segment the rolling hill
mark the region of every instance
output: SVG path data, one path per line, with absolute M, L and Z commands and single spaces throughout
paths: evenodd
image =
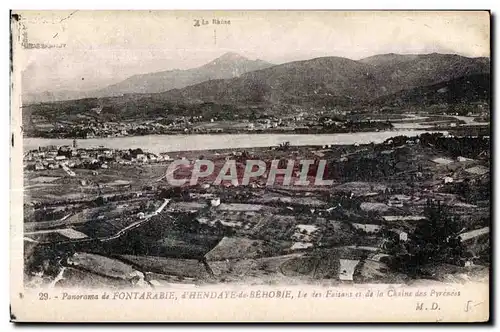
M 172 70 L 136 75 L 116 84 L 108 86 L 102 89 L 90 91 L 64 91 L 46 92 L 35 94 L 23 94 L 23 101 L 26 103 L 36 103 L 88 98 L 99 98 L 117 96 L 134 93 L 156 93 L 183 87 L 210 80 L 233 78 L 248 72 L 273 66 L 269 63 L 261 60 L 250 60 L 235 53 L 229 52 L 214 60 L 200 67 L 184 70 Z
M 68 124 L 82 118 L 90 118 L 96 121 L 107 121 L 161 119 L 168 116 L 193 115 L 243 114 L 268 109 L 278 112 L 304 106 L 332 108 L 338 106 L 353 108 L 414 105 L 451 104 L 478 102 L 489 103 L 490 87 L 490 58 L 471 58 L 455 55 L 433 53 L 424 55 L 379 55 L 357 61 L 339 57 L 324 57 L 272 66 L 268 64 L 256 63 L 234 54 L 228 54 L 195 70 L 206 74 L 203 79 L 216 74 L 218 68 L 224 68 L 223 73 L 238 76 L 225 79 L 209 79 L 203 82 L 158 93 L 127 93 L 117 96 L 82 99 L 30 105 L 23 110 L 24 123 L 27 129 L 33 118 L 44 118 L 49 122 L 62 121 Z M 160 82 L 135 86 L 136 89 L 163 89 L 169 84 L 182 84 L 180 79 L 174 82 L 165 82 L 159 77 L 168 77 L 172 72 L 149 74 L 147 82 Z M 196 74 L 194 69 L 175 76 L 183 78 L 184 84 Z M 129 82 L 143 82 L 145 78 L 132 77 Z M 267 67 L 237 75 L 247 69 L 263 67 Z M 103 109 L 99 114 L 92 111 L 95 107 Z
M 337 57 L 325 57 L 303 61 L 291 62 L 244 74 L 237 78 L 226 80 L 208 81 L 181 89 L 172 90 L 161 94 L 164 98 L 175 100 L 188 100 L 192 102 L 200 102 L 207 101 L 211 102 L 234 103 L 246 102 L 253 103 L 298 103 L 320 99 L 329 99 L 347 102 L 357 99 L 366 99 L 373 95 L 381 92 L 378 87 L 379 83 L 371 66 L 349 59 Z
M 415 56 L 411 55 L 396 56 L 392 55 L 379 56 L 376 62 L 371 61 L 377 73 L 378 78 L 383 82 L 382 87 L 388 94 L 421 86 L 431 85 L 452 80 L 456 78 L 477 74 L 490 73 L 490 62 L 489 58 L 470 58 L 452 54 L 443 54 L 433 53 Z
M 474 74 L 457 78 L 447 81 L 427 86 L 419 87 L 401 91 L 393 94 L 376 99 L 373 104 L 389 106 L 402 106 L 415 105 L 426 106 L 436 104 L 452 104 L 478 102 L 483 102 L 488 103 L 490 96 L 490 74 Z
M 395 65 L 402 62 L 414 60 L 420 56 L 416 54 L 400 54 L 390 53 L 388 54 L 382 54 L 376 55 L 361 59 L 358 61 L 360 62 L 374 66 L 389 65 Z
M 166 99 L 176 101 L 233 103 L 289 103 L 298 104 L 312 102 L 328 102 L 340 104 L 351 103 L 362 103 L 401 91 L 423 86 L 433 85 L 469 75 L 490 73 L 490 62 L 488 58 L 470 58 L 454 55 L 432 53 L 434 54 L 402 56 L 392 54 L 373 57 L 357 61 L 336 57 L 326 57 L 303 61 L 291 62 L 244 74 L 237 78 L 204 82 L 181 89 L 172 90 L 161 94 Z
M 200 67 L 184 70 L 177 70 L 158 72 L 133 76 L 117 84 L 109 86 L 99 91 L 97 95 L 104 96 L 112 96 L 130 93 L 156 93 L 184 87 L 198 83 L 211 80 L 234 78 L 251 71 L 263 69 L 273 65 L 261 60 L 250 60 L 235 53 L 229 52 L 214 60 Z

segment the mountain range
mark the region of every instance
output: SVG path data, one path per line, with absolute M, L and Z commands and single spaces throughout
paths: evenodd
M 123 81 L 116 84 L 110 85 L 102 89 L 90 91 L 66 91 L 48 92 L 27 94 L 23 95 L 23 101 L 27 103 L 50 102 L 55 101 L 88 98 L 98 98 L 123 95 L 133 93 L 157 93 L 177 88 L 181 88 L 198 83 L 211 80 L 232 78 L 248 72 L 266 68 L 273 65 L 269 63 L 261 60 L 250 60 L 233 52 L 229 52 L 216 59 L 200 67 L 184 70 L 175 70 L 163 71 L 132 76 Z
M 403 90 L 396 93 L 378 98 L 372 102 L 374 105 L 385 106 L 402 107 L 412 105 L 428 106 L 439 104 L 454 104 L 476 102 L 489 102 L 490 94 L 490 74 L 482 73 L 459 77 L 443 82 L 431 85 L 422 86 L 411 89 Z
M 432 85 L 471 75 L 490 73 L 490 62 L 488 58 L 471 58 L 455 55 L 434 53 L 423 55 L 402 55 L 388 54 L 367 58 L 357 61 L 336 57 L 326 57 L 288 63 L 246 73 L 236 78 L 216 81 L 204 82 L 181 89 L 167 91 L 161 94 L 166 100 L 202 102 L 238 103 L 242 102 L 259 103 L 296 103 L 317 101 L 339 103 L 365 102 L 402 91 L 419 87 Z
M 324 57 L 275 65 L 259 60 L 251 60 L 234 53 L 227 53 L 222 56 L 200 67 L 186 70 L 173 70 L 133 76 L 119 83 L 91 92 L 76 98 L 99 98 L 95 100 L 89 100 L 90 104 L 109 106 L 120 104 L 127 100 L 133 100 L 133 107 L 138 108 L 149 103 L 161 108 L 161 103 L 176 104 L 197 104 L 210 103 L 240 105 L 265 104 L 291 104 L 298 105 L 309 104 L 326 106 L 392 103 L 397 104 L 428 102 L 457 102 L 487 100 L 489 95 L 490 59 L 485 57 L 472 58 L 451 54 L 414 54 L 410 55 L 390 54 L 376 55 L 356 61 L 339 57 Z M 52 101 L 52 100 L 31 100 L 31 102 Z M 61 97 L 53 94 L 53 100 Z

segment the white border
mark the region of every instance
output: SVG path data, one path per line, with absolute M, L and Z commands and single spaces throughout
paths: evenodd
M 42 2 L 34 0 L 17 1 L 7 0 L 2 3 L 4 9 L 0 18 L 0 24 L 3 28 L 0 36 L 3 49 L 0 55 L 2 59 L 0 68 L 4 82 L 1 98 L 3 107 L 0 133 L 1 131 L 0 156 L 4 157 L 4 162 L 0 163 L 0 186 L 2 193 L 0 204 L 0 209 L 2 213 L 3 233 L 1 264 L 4 272 L 1 274 L 2 288 L 0 292 L 3 296 L 0 312 L 2 316 L 1 323 L 1 331 L 13 331 L 15 325 L 8 323 L 9 291 L 9 279 L 7 267 L 9 263 L 9 253 L 8 249 L 9 239 L 9 164 L 8 160 L 10 139 L 9 92 L 9 68 L 7 64 L 9 60 L 9 22 L 8 9 L 70 9 L 74 8 L 83 9 L 285 9 L 343 9 L 348 10 L 373 9 L 491 9 L 494 15 L 499 13 L 498 1 L 489 0 L 461 1 L 456 0 L 432 1 L 425 0 L 415 1 L 376 1 L 378 2 L 354 0 L 343 2 L 332 3 L 328 1 L 318 1 L 312 0 L 296 2 L 272 2 L 268 0 L 257 0 L 242 2 L 215 0 L 209 2 L 203 1 L 184 0 L 176 3 L 165 4 L 159 1 L 145 0 L 129 3 L 100 0 L 87 0 L 76 3 L 58 0 L 47 0 Z M 500 143 L 495 138 L 495 150 L 493 155 L 500 156 Z M 36 329 L 42 331 L 48 331 L 54 328 L 49 326 L 41 326 Z M 492 38 L 493 43 L 498 30 L 495 23 Z M 495 206 L 500 206 L 500 198 L 495 194 Z M 498 96 L 498 85 L 495 84 L 494 96 Z M 494 117 L 496 128 L 499 116 L 497 113 Z M 498 259 L 494 252 L 495 265 L 498 265 Z M 124 328 L 120 326 L 110 327 L 116 330 Z M 104 330 L 104 327 L 93 327 L 97 330 Z M 346 327 L 336 327 L 336 329 L 342 330 Z M 268 328 L 257 326 L 259 330 Z M 364 325 L 363 329 L 373 328 Z M 495 170 L 494 179 L 498 175 Z M 62 329 L 69 326 L 61 326 Z M 497 73 L 496 68 L 493 74 Z M 496 59 L 491 59 L 495 63 Z M 407 329 L 409 327 L 399 327 Z

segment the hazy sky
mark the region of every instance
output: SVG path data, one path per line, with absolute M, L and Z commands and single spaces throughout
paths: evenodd
M 455 53 L 473 57 L 490 55 L 489 16 L 488 12 L 376 12 L 254 11 L 250 12 L 234 11 L 224 12 L 220 11 L 176 12 L 156 11 L 130 12 L 84 11 L 70 12 L 55 11 L 51 12 L 20 12 L 21 39 L 26 43 L 47 45 L 44 49 L 28 48 L 19 49 L 14 53 L 15 64 L 24 70 L 23 91 L 35 92 L 65 90 L 94 89 L 122 80 L 131 75 L 178 68 L 185 69 L 202 65 L 230 50 L 252 59 L 259 58 L 276 64 L 322 56 L 339 56 L 356 59 L 383 53 Z M 231 21 L 229 25 L 213 25 L 214 18 Z M 195 19 L 203 19 L 209 23 L 195 28 Z

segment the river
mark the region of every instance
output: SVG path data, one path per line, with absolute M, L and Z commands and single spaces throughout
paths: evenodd
M 474 117 L 468 116 L 452 116 L 459 120 L 464 121 L 466 125 L 479 126 L 485 126 L 491 124 L 488 122 L 476 122 Z
M 376 143 L 380 143 L 391 137 L 402 135 L 415 136 L 429 131 L 409 130 L 394 131 L 366 132 L 329 134 L 228 134 L 206 135 L 155 135 L 86 139 L 77 140 L 78 148 L 93 148 L 101 146 L 112 149 L 123 149 L 140 148 L 153 153 L 180 151 L 189 151 L 218 149 L 264 147 L 275 146 L 287 141 L 293 146 L 316 145 L 344 145 Z M 55 146 L 67 145 L 71 146 L 74 140 L 70 139 L 23 138 L 24 151 L 36 149 L 40 146 L 57 145 Z

